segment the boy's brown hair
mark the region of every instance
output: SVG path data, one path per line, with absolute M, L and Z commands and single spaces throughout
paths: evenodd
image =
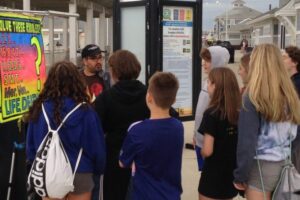
M 201 50 L 200 55 L 201 59 L 203 59 L 208 62 L 211 62 L 211 55 L 210 51 L 206 48 L 205 48 Z
M 150 78 L 149 83 L 148 92 L 151 93 L 154 99 L 156 105 L 164 109 L 169 109 L 175 101 L 177 92 L 179 87 L 178 79 L 171 73 L 169 72 L 157 72 Z
M 111 68 L 113 75 L 119 80 L 133 80 L 137 79 L 139 75 L 141 70 L 141 66 L 140 63 L 136 57 L 133 53 L 127 50 L 116 50 L 110 57 L 108 61 L 108 63 Z
M 297 63 L 297 71 L 300 72 L 300 49 L 298 47 L 294 46 L 288 46 L 290 47 L 286 47 L 285 50 L 288 55 L 294 63 Z

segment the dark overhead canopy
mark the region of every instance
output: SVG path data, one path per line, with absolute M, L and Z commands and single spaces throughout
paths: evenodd
M 99 4 L 104 6 L 105 7 L 110 8 L 108 9 L 112 9 L 113 5 L 113 0 L 92 0 L 95 2 Z
M 31 0 L 31 10 L 51 10 L 65 12 L 69 12 L 69 4 L 70 0 Z M 104 10 L 101 8 L 105 8 L 105 12 L 107 17 L 111 16 L 112 12 L 113 0 L 91 0 L 89 1 L 95 3 L 94 13 L 94 17 L 98 17 L 100 13 L 100 12 Z M 0 0 L 0 6 L 17 9 L 22 9 L 23 7 L 23 0 Z M 86 16 L 85 11 L 87 0 L 79 0 L 78 2 L 78 6 L 77 10 L 80 16 L 80 20 L 85 20 Z

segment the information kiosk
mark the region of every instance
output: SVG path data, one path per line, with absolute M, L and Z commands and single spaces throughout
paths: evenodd
M 121 49 L 126 49 L 132 51 L 138 58 L 142 65 L 142 69 L 139 80 L 146 84 L 151 75 L 157 71 L 165 71 L 174 73 L 179 81 L 180 87 L 177 96 L 177 100 L 173 106 L 179 113 L 181 120 L 193 120 L 196 105 L 201 85 L 201 65 L 199 55 L 201 47 L 202 23 L 202 0 L 116 0 L 114 3 L 114 50 Z

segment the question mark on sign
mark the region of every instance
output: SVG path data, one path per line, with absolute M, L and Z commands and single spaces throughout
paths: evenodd
M 37 51 L 37 57 L 35 61 L 35 63 L 36 73 L 38 77 L 37 84 L 37 90 L 39 91 L 41 90 L 41 86 L 40 71 L 40 67 L 42 59 L 41 49 L 39 41 L 37 37 L 32 37 L 31 40 L 31 45 L 36 47 Z

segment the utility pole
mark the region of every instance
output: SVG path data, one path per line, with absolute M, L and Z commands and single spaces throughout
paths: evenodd
M 225 10 L 226 9 L 225 11 L 226 15 L 225 20 L 226 18 L 226 24 L 225 22 L 226 27 L 225 32 L 225 40 L 228 41 L 228 10 L 226 6 Z

